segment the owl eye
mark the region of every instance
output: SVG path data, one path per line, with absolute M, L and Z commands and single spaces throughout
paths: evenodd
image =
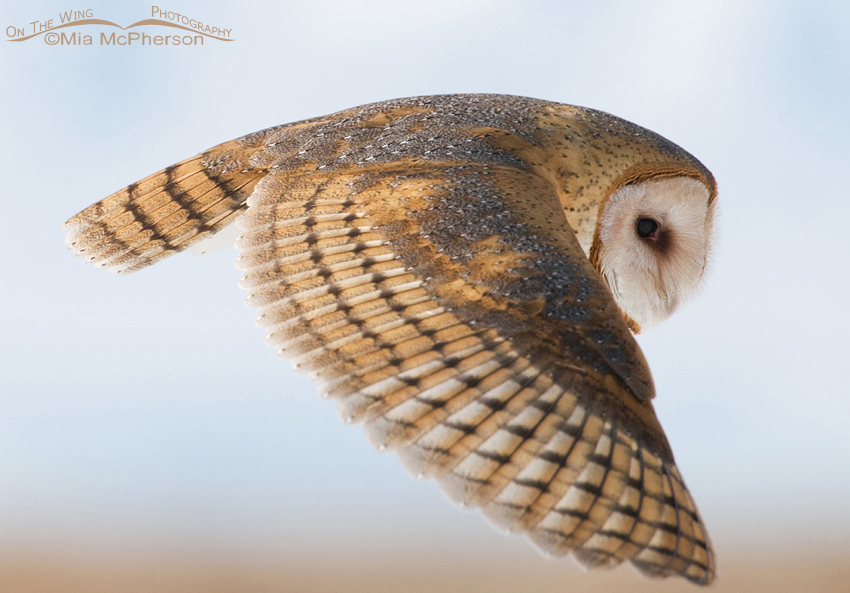
M 658 224 L 654 219 L 648 218 L 639 218 L 636 224 L 636 231 L 641 238 L 654 238 L 658 229 Z

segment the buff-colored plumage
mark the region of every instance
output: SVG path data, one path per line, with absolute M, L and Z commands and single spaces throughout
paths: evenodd
M 681 575 L 699 584 L 713 581 L 714 559 L 707 534 L 650 403 L 655 393 L 647 364 L 630 331 L 640 326 L 644 295 L 658 287 L 664 294 L 649 321 L 666 316 L 702 277 L 715 197 L 714 178 L 697 160 L 658 135 L 602 112 L 525 98 L 485 95 L 460 95 L 387 101 L 255 133 L 216 147 L 117 192 L 68 220 L 68 245 L 85 260 L 122 274 L 138 270 L 215 233 L 238 218 L 241 280 L 271 346 L 321 382 L 321 394 L 337 400 L 344 420 L 365 424 L 368 438 L 376 447 L 395 450 L 414 475 L 436 478 L 451 499 L 480 508 L 498 526 L 525 533 L 548 555 L 571 552 L 587 566 L 613 565 L 627 559 L 648 575 Z M 632 277 L 633 260 L 621 265 L 619 254 L 638 238 L 617 239 L 609 227 L 635 228 L 620 210 L 641 212 L 643 198 L 656 207 L 671 186 L 687 194 L 684 220 L 697 229 L 678 230 L 659 213 L 649 246 L 676 264 L 637 259 L 654 279 L 645 283 Z M 670 255 L 685 235 L 701 236 L 706 244 Z

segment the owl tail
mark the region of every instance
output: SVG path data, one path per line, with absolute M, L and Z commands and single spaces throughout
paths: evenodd
M 246 207 L 246 202 L 258 181 L 266 174 L 266 170 L 251 166 L 250 158 L 261 143 L 256 135 L 222 144 L 196 156 L 166 168 L 109 196 L 72 217 L 62 226 L 68 230 L 66 246 L 87 262 L 119 274 L 130 273 L 150 265 L 209 237 L 230 224 Z

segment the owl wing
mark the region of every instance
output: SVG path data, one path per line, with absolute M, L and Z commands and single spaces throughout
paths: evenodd
M 245 272 L 241 283 L 271 346 L 321 382 L 321 394 L 336 399 L 343 419 L 364 424 L 369 440 L 379 448 L 395 450 L 415 476 L 436 478 L 450 499 L 479 508 L 499 527 L 524 533 L 547 554 L 563 555 L 570 551 L 587 566 L 615 565 L 627 559 L 645 573 L 658 576 L 677 574 L 706 585 L 714 578 L 714 559 L 706 530 L 679 472 L 650 402 L 654 392 L 648 367 L 609 291 L 581 249 L 566 220 L 553 184 L 521 166 L 416 159 L 340 166 L 326 172 L 310 166 L 279 171 L 250 159 L 246 147 L 264 140 L 260 136 L 222 145 L 152 176 L 88 208 L 69 221 L 69 246 L 93 263 L 122 273 L 139 269 L 216 231 L 242 212 L 239 265 Z
M 436 478 L 451 499 L 481 508 L 494 523 L 509 530 L 526 532 L 547 554 L 561 555 L 571 550 L 590 567 L 630 560 L 647 574 L 681 574 L 699 583 L 712 580 L 714 560 L 703 524 L 677 469 L 650 402 L 652 387 L 647 366 L 610 294 L 583 253 L 565 219 L 551 184 L 517 168 L 471 165 L 455 167 L 421 162 L 385 164 L 324 173 L 269 174 L 258 184 L 239 223 L 244 233 L 236 243 L 249 305 L 259 308 L 258 323 L 267 329 L 266 342 L 322 383 L 322 395 L 336 399 L 344 420 L 364 423 L 369 440 L 380 449 L 393 449 L 416 476 Z
M 257 183 L 266 173 L 266 169 L 252 167 L 249 161 L 252 152 L 262 145 L 263 135 L 254 135 L 228 142 L 166 168 L 103 199 L 70 218 L 62 227 L 67 229 L 66 246 L 87 262 L 118 274 L 130 273 L 148 266 L 211 236 L 229 224 L 246 208 L 246 202 Z

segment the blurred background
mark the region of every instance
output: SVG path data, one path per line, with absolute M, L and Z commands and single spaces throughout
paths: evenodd
M 684 580 L 648 581 L 629 567 L 587 574 L 569 560 L 547 561 L 519 536 L 500 535 L 475 511 L 456 509 L 433 484 L 408 477 L 394 456 L 374 452 L 357 427 L 345 426 L 308 378 L 295 374 L 267 348 L 237 285 L 234 248 L 200 258 L 184 253 L 126 278 L 88 267 L 65 250 L 62 223 L 81 208 L 165 166 L 245 133 L 374 101 L 413 95 L 470 92 L 509 93 L 602 109 L 658 132 L 697 156 L 717 176 L 721 209 L 711 271 L 704 293 L 665 324 L 638 337 L 657 381 L 656 409 L 715 544 L 719 568 L 716 591 L 845 591 L 850 577 L 850 402 L 847 385 L 850 275 L 850 8 L 844 1 L 708 0 L 694 4 L 671 0 L 527 1 L 503 0 L 212 2 L 182 0 L 161 8 L 231 31 L 232 42 L 205 39 L 203 47 L 99 46 L 97 36 L 119 30 L 88 25 L 75 30 L 95 37 L 94 47 L 47 45 L 43 36 L 0 46 L 0 305 L 0 591 L 519 591 L 696 590 Z M 0 5 L 0 27 L 9 33 L 74 8 L 123 26 L 151 17 L 150 3 L 92 1 L 86 4 L 33 0 Z

